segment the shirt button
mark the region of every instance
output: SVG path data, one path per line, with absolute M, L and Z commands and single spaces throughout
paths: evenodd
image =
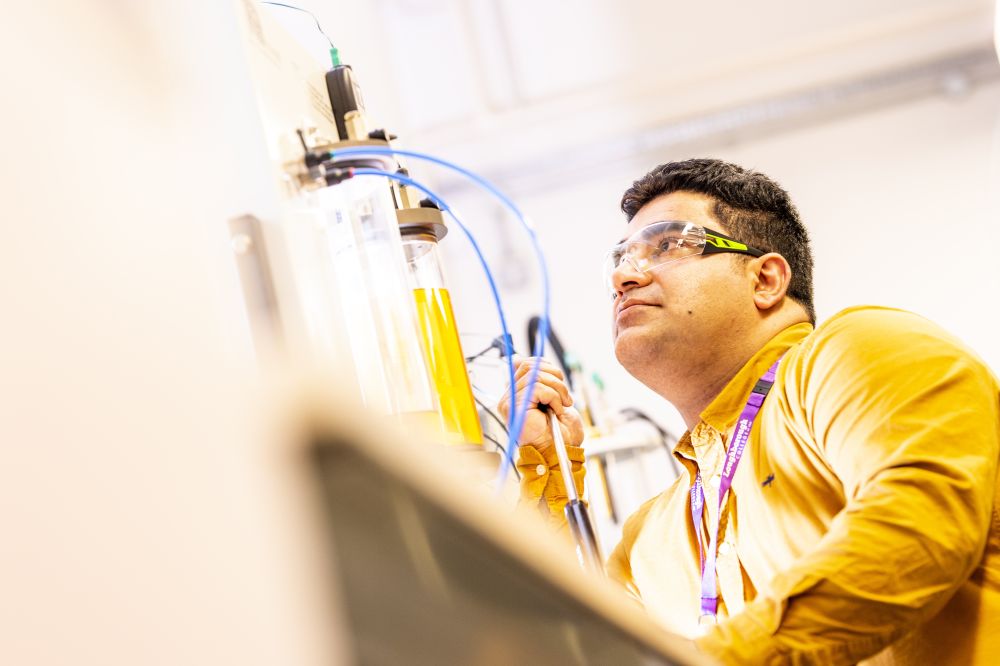
M 723 555 L 728 555 L 733 549 L 733 545 L 728 542 L 723 542 L 719 547 L 719 553 Z
M 544 475 L 547 471 L 547 467 L 546 466 L 542 464 L 538 464 L 536 467 L 536 473 L 539 477 L 540 476 Z
M 714 488 L 718 488 L 720 484 L 721 478 L 718 474 L 709 478 L 709 485 Z

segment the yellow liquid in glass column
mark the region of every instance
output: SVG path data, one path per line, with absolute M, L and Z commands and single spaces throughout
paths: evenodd
M 483 442 L 482 432 L 464 360 L 449 294 L 446 289 L 435 288 L 431 289 L 415 289 L 414 294 L 421 334 L 421 338 L 439 398 L 441 412 L 446 429 L 456 442 L 479 444 Z

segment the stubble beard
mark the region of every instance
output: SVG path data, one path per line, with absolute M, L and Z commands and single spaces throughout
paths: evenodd
M 670 365 L 670 347 L 669 340 L 653 331 L 640 331 L 630 326 L 631 330 L 627 329 L 618 333 L 614 347 L 616 359 L 631 375 L 648 387 L 659 393 L 657 385 L 665 379 L 663 370 Z

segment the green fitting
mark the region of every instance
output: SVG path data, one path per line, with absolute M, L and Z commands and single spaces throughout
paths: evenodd
M 342 64 L 340 58 L 338 48 L 331 46 L 330 51 L 329 50 L 332 66 L 333 67 L 337 67 Z
M 593 372 L 591 378 L 593 382 L 599 391 L 603 391 L 605 387 L 604 383 L 601 377 L 595 372 Z

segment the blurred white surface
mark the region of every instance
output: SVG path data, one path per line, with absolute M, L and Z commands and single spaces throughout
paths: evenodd
M 301 481 L 291 472 L 293 451 L 277 449 L 253 395 L 256 373 L 225 221 L 248 210 L 266 209 L 265 161 L 235 18 L 235 3 L 82 3 L 78 2 L 14 3 L 0 22 L 0 76 L 6 88 L 0 118 L 3 241 L 0 245 L 0 300 L 4 307 L 0 352 L 0 518 L 4 533 L 0 565 L 0 662 L 7 664 L 326 664 L 342 662 L 321 555 Z

